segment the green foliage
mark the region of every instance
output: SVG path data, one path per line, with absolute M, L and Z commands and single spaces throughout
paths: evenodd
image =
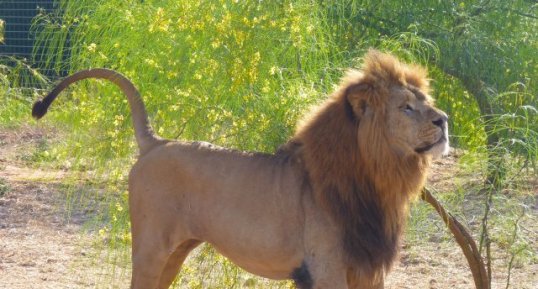
M 39 95 L 40 89 L 49 82 L 37 69 L 33 68 L 24 61 L 12 57 L 0 56 L 0 125 L 9 126 L 15 126 L 26 120 L 29 114 L 32 101 Z
M 125 73 L 141 90 L 158 133 L 167 138 L 202 139 L 242 149 L 272 151 L 290 135 L 299 113 L 322 96 L 336 80 L 340 72 L 324 73 L 327 80 L 319 83 L 318 72 L 326 62 L 309 57 L 307 62 L 302 58 L 303 51 L 315 50 L 304 39 L 315 27 L 308 23 L 311 19 L 290 5 L 218 1 L 210 2 L 141 3 L 137 1 L 127 4 L 105 1 L 98 5 L 93 1 L 62 2 L 65 19 L 56 29 L 46 28 L 40 33 L 42 41 L 48 41 L 51 58 L 63 49 L 56 45 L 72 30 L 71 42 L 75 43 L 70 62 L 72 70 L 91 67 L 109 67 Z M 56 120 L 69 123 L 75 131 L 93 129 L 104 133 L 92 134 L 91 139 L 84 140 L 84 148 L 90 147 L 90 154 L 110 156 L 110 151 L 118 154 L 119 148 L 127 148 L 121 157 L 132 154 L 132 133 L 128 119 L 129 112 L 124 98 L 110 85 L 101 86 L 96 94 L 95 84 L 77 88 L 76 117 L 69 109 Z M 113 22 L 103 25 L 105 19 L 117 19 Z M 81 119 L 78 115 L 88 116 Z

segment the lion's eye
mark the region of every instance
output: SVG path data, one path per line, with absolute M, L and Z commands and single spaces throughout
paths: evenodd
M 414 110 L 414 108 L 408 104 L 404 107 L 404 112 L 407 114 L 409 114 L 413 112 Z

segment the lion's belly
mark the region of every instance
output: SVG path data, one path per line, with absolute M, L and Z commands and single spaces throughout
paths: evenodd
M 234 248 L 225 244 L 211 244 L 221 254 L 229 259 L 236 265 L 253 274 L 276 280 L 290 279 L 291 274 L 293 270 L 299 268 L 304 256 L 299 251 L 295 250 L 286 256 L 283 252 L 276 250 L 255 252 L 257 250 L 247 250 L 245 251 L 243 247 L 239 248 Z
M 290 192 L 283 191 L 259 179 L 256 186 L 248 186 L 243 193 L 227 187 L 213 188 L 208 187 L 206 192 L 198 192 L 201 197 L 192 199 L 200 202 L 213 203 L 211 211 L 195 211 L 191 216 L 197 221 L 193 224 L 192 231 L 195 237 L 210 243 L 222 254 L 244 269 L 254 274 L 274 279 L 287 279 L 294 268 L 300 266 L 304 255 L 303 236 L 304 227 L 299 197 L 295 198 L 290 196 Z M 207 199 L 204 195 L 212 197 Z

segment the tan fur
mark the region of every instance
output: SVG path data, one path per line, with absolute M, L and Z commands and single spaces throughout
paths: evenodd
M 131 288 L 168 288 L 189 252 L 202 242 L 208 242 L 235 263 L 250 272 L 273 279 L 294 279 L 300 288 L 347 288 L 376 289 L 383 288 L 383 276 L 394 260 L 402 227 L 406 217 L 409 202 L 423 186 L 430 159 L 447 151 L 446 115 L 433 107 L 424 68 L 402 64 L 392 56 L 370 50 L 361 71 L 349 71 L 338 90 L 307 119 L 292 138 L 274 155 L 239 152 L 200 142 L 188 143 L 163 140 L 153 135 L 139 97 L 130 90 L 122 87 L 134 109 L 133 119 L 142 153 L 129 176 L 130 206 L 133 243 L 133 272 Z M 52 93 L 34 107 L 34 116 L 42 116 L 58 93 L 73 81 L 68 78 Z M 123 76 L 104 70 L 91 70 L 78 74 L 78 79 L 96 77 L 123 81 Z M 406 109 L 406 105 L 412 106 L 413 110 Z

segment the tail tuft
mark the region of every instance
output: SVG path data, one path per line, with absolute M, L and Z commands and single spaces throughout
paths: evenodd
M 34 103 L 32 110 L 32 115 L 35 119 L 39 119 L 41 118 L 47 113 L 48 107 L 42 100 L 39 100 Z

